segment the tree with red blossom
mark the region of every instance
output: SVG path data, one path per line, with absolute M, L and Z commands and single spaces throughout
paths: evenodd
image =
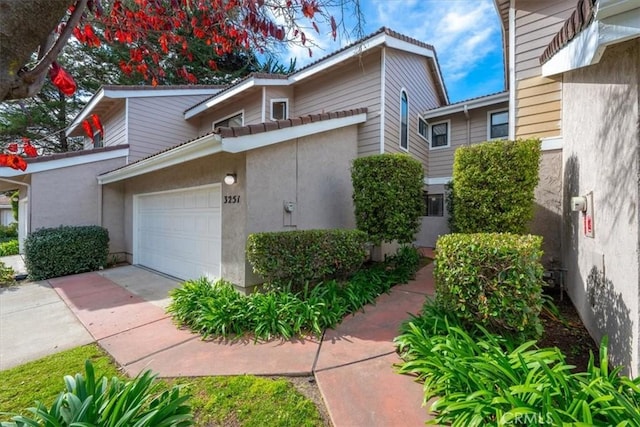
M 241 48 L 264 52 L 272 42 L 300 44 L 311 49 L 313 34 L 324 30 L 335 38 L 340 24 L 330 13 L 331 6 L 339 5 L 342 11 L 351 11 L 356 14 L 356 23 L 361 23 L 359 0 L 26 0 L 0 0 L 0 101 L 31 97 L 40 90 L 48 76 L 63 93 L 71 94 L 74 88 L 73 76 L 57 64 L 56 59 L 72 35 L 86 45 L 96 47 L 104 43 L 118 43 L 128 47 L 128 57 L 120 62 L 120 68 L 126 73 L 137 72 L 154 85 L 166 74 L 163 59 L 175 46 L 187 60 L 193 55 L 188 42 L 190 35 L 195 37 L 211 48 L 212 56 L 209 66 L 216 70 L 217 64 L 214 58 L 236 51 Z M 197 78 L 186 67 L 174 71 L 191 83 L 197 83 Z M 158 43 L 148 43 L 152 38 Z

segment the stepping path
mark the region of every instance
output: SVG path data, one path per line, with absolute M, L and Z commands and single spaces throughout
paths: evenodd
M 380 296 L 375 305 L 367 305 L 364 310 L 346 318 L 336 329 L 326 331 L 321 341 L 313 337 L 256 344 L 251 340 L 202 340 L 200 336 L 177 328 L 163 309 L 130 292 L 108 278 L 106 274 L 88 273 L 48 280 L 51 285 L 98 343 L 132 376 L 148 368 L 165 377 L 228 375 L 254 375 L 315 376 L 332 421 L 335 427 L 382 426 L 422 426 L 430 417 L 422 402 L 422 386 L 411 377 L 395 373 L 394 364 L 400 362 L 393 341 L 402 322 L 420 311 L 427 295 L 434 295 L 432 263 L 418 271 L 415 279 L 408 284 L 395 286 L 390 293 Z

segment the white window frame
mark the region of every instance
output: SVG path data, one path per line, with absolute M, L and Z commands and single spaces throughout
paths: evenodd
M 450 148 L 451 144 L 451 120 L 450 119 L 437 122 L 429 123 L 428 131 L 429 133 L 429 150 L 436 150 Z M 447 144 L 443 146 L 433 147 L 432 144 L 433 140 L 432 135 L 432 128 L 443 123 L 447 123 Z
M 281 120 L 285 120 L 289 118 L 289 99 L 287 98 L 275 98 L 270 100 L 270 120 L 274 121 Z M 285 104 L 285 115 L 284 119 L 278 119 L 274 118 L 273 113 L 273 104 L 278 102 L 284 102 Z
M 243 109 L 223 117 L 216 120 L 212 123 L 212 130 L 216 130 L 216 124 L 217 124 L 230 118 L 239 115 L 243 116 L 242 117 L 242 125 L 240 126 L 244 126 L 244 109 Z
M 407 90 L 403 87 L 400 91 L 399 119 L 399 146 L 401 150 L 409 152 L 409 132 L 410 112 L 408 96 Z M 406 98 L 407 105 L 406 124 L 406 147 L 403 147 L 402 142 L 402 132 L 403 126 L 402 121 L 403 117 L 402 110 L 403 98 L 403 94 Z
M 504 109 L 499 109 L 488 111 L 487 112 L 487 140 L 493 140 L 508 139 L 508 131 L 506 136 L 502 137 L 491 138 L 491 118 L 493 114 L 500 113 L 507 113 L 507 129 L 509 126 L 509 111 L 510 110 L 502 108 Z
M 430 144 L 429 131 L 430 130 L 429 126 L 429 122 L 422 117 L 422 116 L 418 115 L 417 126 L 416 131 L 419 136 L 420 137 L 428 143 Z M 420 131 L 420 122 L 424 123 L 426 134 L 427 135 L 423 135 Z

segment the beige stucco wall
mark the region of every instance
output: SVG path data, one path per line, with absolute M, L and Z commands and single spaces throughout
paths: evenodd
M 607 48 L 600 63 L 564 74 L 563 82 L 564 198 L 563 256 L 567 270 L 566 284 L 570 295 L 588 329 L 597 341 L 605 334 L 609 337 L 609 350 L 614 364 L 624 364 L 634 376 L 640 375 L 639 327 L 638 218 L 639 105 L 640 39 Z M 582 213 L 568 211 L 568 201 L 571 196 L 585 195 L 591 191 L 593 195 L 593 212 L 594 238 L 586 237 L 583 232 Z
M 124 165 L 124 157 L 115 159 L 100 161 L 31 174 L 32 193 L 29 203 L 31 222 L 30 230 L 34 231 L 40 228 L 56 227 L 62 225 L 102 225 L 100 209 L 100 191 L 96 176 Z M 109 227 L 111 251 L 117 251 L 121 245 L 121 241 L 117 229 L 112 236 L 112 231 Z
M 247 232 L 278 231 L 301 229 L 355 228 L 355 222 L 350 173 L 351 162 L 357 155 L 357 125 L 311 136 L 306 138 L 284 142 L 277 145 L 254 150 L 247 153 Z M 296 205 L 292 214 L 284 211 L 284 201 L 292 202 Z
M 222 153 L 210 156 L 123 181 L 124 201 L 124 239 L 128 260 L 132 262 L 133 250 L 133 195 L 177 189 L 193 187 L 222 182 L 226 173 L 236 173 L 238 182 L 231 186 L 222 184 L 222 198 L 226 195 L 240 195 L 240 204 L 222 204 L 222 269 L 221 273 L 224 278 L 235 283 L 244 283 L 244 256 L 246 213 L 246 199 L 244 190 L 246 182 L 244 164 L 244 154 L 235 154 Z
M 529 228 L 530 233 L 543 236 L 543 248 L 544 252 L 542 262 L 546 269 L 558 269 L 561 265 L 561 232 L 562 210 L 562 150 L 542 151 L 539 167 L 539 182 L 534 192 L 535 198 L 534 216 Z

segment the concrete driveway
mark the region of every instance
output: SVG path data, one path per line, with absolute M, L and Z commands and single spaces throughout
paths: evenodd
M 0 370 L 7 369 L 51 354 L 96 341 L 47 281 L 22 284 L 6 288 L 0 288 Z M 116 283 L 132 293 L 155 305 L 164 309 L 169 303 L 168 290 L 180 286 L 178 281 L 135 266 L 124 266 L 100 271 L 98 274 Z

